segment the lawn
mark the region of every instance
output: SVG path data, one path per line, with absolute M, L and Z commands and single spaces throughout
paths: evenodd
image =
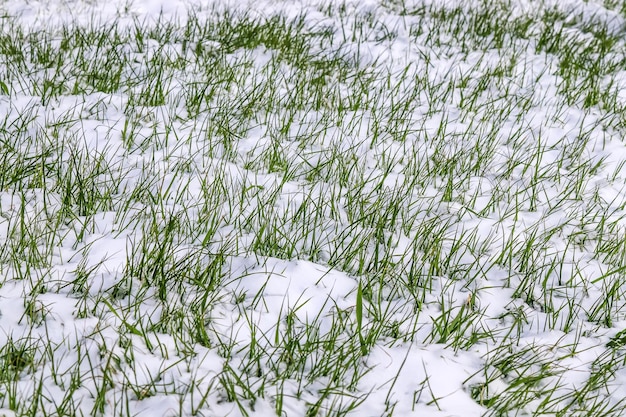
M 244 0 L 68 0 L 32 1 L 6 0 L 0 4 L 0 416 L 410 416 L 626 416 L 626 2 L 622 0 Z

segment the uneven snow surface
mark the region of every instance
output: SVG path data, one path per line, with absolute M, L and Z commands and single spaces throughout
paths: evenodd
M 0 416 L 512 416 L 626 416 L 626 3 L 615 0 L 453 0 L 305 0 L 293 1 L 73 0 L 3 1 L 0 8 Z

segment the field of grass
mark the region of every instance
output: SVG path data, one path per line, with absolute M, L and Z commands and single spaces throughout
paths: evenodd
M 59 0 L 39 2 L 8 0 L 0 4 L 0 416 L 562 416 L 626 416 L 626 2 L 622 0 L 327 0 L 273 1 Z

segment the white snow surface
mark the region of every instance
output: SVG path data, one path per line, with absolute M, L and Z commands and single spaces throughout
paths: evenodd
M 192 289 L 168 289 L 161 303 L 158 286 L 130 286 L 123 278 L 149 230 L 141 225 L 155 212 L 149 201 L 138 199 L 123 212 L 115 203 L 88 216 L 78 215 L 61 229 L 64 235 L 23 247 L 23 251 L 50 250 L 50 264 L 37 268 L 4 263 L 0 270 L 0 346 L 27 341 L 41 359 L 35 369 L 24 369 L 15 380 L 0 383 L 0 417 L 17 415 L 9 397 L 25 402 L 39 389 L 44 393 L 39 415 L 117 415 L 172 416 L 182 415 L 235 416 L 306 415 L 320 401 L 319 415 L 338 409 L 352 416 L 480 416 L 490 413 L 490 398 L 515 391 L 515 372 L 537 375 L 549 367 L 554 373 L 525 388 L 535 397 L 507 415 L 531 415 L 546 406 L 543 393 L 554 388 L 550 404 L 585 384 L 603 359 L 625 354 L 606 345 L 626 324 L 623 269 L 593 250 L 601 230 L 590 212 L 603 214 L 617 243 L 626 238 L 624 166 L 626 151 L 621 131 L 603 127 L 605 110 L 562 103 L 554 55 L 529 49 L 510 52 L 518 58 L 508 76 L 510 94 L 529 98 L 529 109 L 517 121 L 514 114 L 499 126 L 476 125 L 462 115 L 463 88 L 453 89 L 441 107 L 431 111 L 426 90 L 410 114 L 421 133 L 409 133 L 404 143 L 384 138 L 370 146 L 372 109 L 351 109 L 355 129 L 332 128 L 308 150 L 286 142 L 281 148 L 290 158 L 314 165 L 323 163 L 321 150 L 335 146 L 340 154 L 358 153 L 350 177 L 366 176 L 381 169 L 381 155 L 390 155 L 392 167 L 382 185 L 389 193 L 409 176 L 404 166 L 410 155 L 422 154 L 424 161 L 471 154 L 481 137 L 491 135 L 499 144 L 486 172 L 474 172 L 461 182 L 450 202 L 441 200 L 447 177 L 417 187 L 405 209 L 412 226 L 386 231 L 393 242 L 393 259 L 405 263 L 420 225 L 437 225 L 424 238 L 442 233 L 441 253 L 448 254 L 457 268 L 441 266 L 423 300 L 382 286 L 379 300 L 364 301 L 363 330 L 370 328 L 374 303 L 387 313 L 389 335 L 380 335 L 358 361 L 330 364 L 347 370 L 334 382 L 331 374 L 314 371 L 322 353 L 310 354 L 302 370 L 283 380 L 271 374 L 288 368 L 284 355 L 287 333 L 313 325 L 317 334 L 300 336 L 299 342 L 333 339 L 336 347 L 355 341 L 359 287 L 368 281 L 355 272 L 358 259 L 334 266 L 333 240 L 359 238 L 370 231 L 347 227 L 355 216 L 338 205 L 318 227 L 321 249 L 316 259 L 255 254 L 243 249 L 255 244 L 254 213 L 274 189 L 281 193 L 266 210 L 279 213 L 293 212 L 312 196 L 330 201 L 338 188 L 326 181 L 287 180 L 280 173 L 254 168 L 256 161 L 246 157 L 273 145 L 264 126 L 249 129 L 236 143 L 233 158 L 203 154 L 202 136 L 176 105 L 137 107 L 134 118 L 146 121 L 137 133 L 140 138 L 167 124 L 176 132 L 160 144 L 124 148 L 122 136 L 129 97 L 126 92 L 66 94 L 43 103 L 37 94 L 3 76 L 13 94 L 0 97 L 0 115 L 10 122 L 27 110 L 34 116 L 22 138 L 33 137 L 59 120 L 81 120 L 67 124 L 61 134 L 80 138 L 67 151 L 104 156 L 113 176 L 119 176 L 120 198 L 148 178 L 155 190 L 172 190 L 166 210 L 158 211 L 165 229 L 169 215 L 198 218 L 194 204 L 203 199 L 203 181 L 222 182 L 232 203 L 245 194 L 249 205 L 240 208 L 240 220 L 227 220 L 229 201 L 212 208 L 224 218 L 207 251 L 196 251 L 197 241 L 182 242 L 166 255 L 175 261 L 193 255 L 208 263 L 219 241 L 236 241 L 241 251 L 225 256 L 223 277 L 205 305 L 209 344 L 178 340 L 177 333 L 151 327 L 167 314 L 192 317 Z M 175 22 L 184 26 L 191 10 L 202 21 L 223 10 L 243 11 L 259 19 L 303 16 L 306 31 L 322 27 L 348 32 L 344 42 L 311 46 L 321 56 L 340 52 L 349 64 L 366 71 L 387 69 L 390 85 L 398 85 L 398 95 L 420 76 L 432 84 L 458 82 L 468 73 L 471 88 L 510 51 L 491 49 L 465 52 L 453 43 L 437 48 L 426 45 L 410 32 L 417 15 L 403 12 L 430 6 L 471 9 L 482 3 L 448 0 L 344 1 L 345 14 L 328 15 L 323 11 L 336 0 L 264 1 L 195 0 L 23 1 L 6 0 L 0 11 L 25 31 L 53 31 L 63 25 L 132 28 L 135 23 Z M 33 187 L 22 190 L 4 189 L 0 192 L 0 239 L 6 242 L 20 216 L 33 227 L 48 227 L 41 210 L 58 210 L 64 197 Z M 612 33 L 626 34 L 625 16 L 598 1 L 542 1 L 541 10 L 558 9 L 579 26 L 602 22 Z M 434 336 L 433 329 L 449 308 L 448 314 L 476 314 L 461 337 L 479 339 L 460 348 Z M 591 138 L 570 163 L 603 161 L 600 170 L 586 174 L 577 200 L 566 186 L 579 171 L 559 163 L 582 131 Z M 540 250 L 534 246 L 526 262 L 540 264 L 545 287 L 525 288 L 525 274 L 496 259 L 511 250 L 520 264 L 525 243 L 545 238 Z M 597 396 L 612 405 L 626 397 L 626 369 L 618 359 L 610 380 Z M 273 59 L 273 52 L 263 47 L 232 51 L 227 59 L 247 59 L 256 72 Z M 619 295 L 607 309 L 611 323 L 589 318 L 614 283 Z M 372 15 L 372 32 L 356 42 L 350 34 L 357 16 Z M 319 113 L 301 111 L 291 128 L 295 134 L 319 123 Z M 626 72 L 611 74 L 617 102 L 626 107 Z M 512 17 L 538 11 L 535 1 L 513 0 Z M 58 412 L 75 374 L 82 382 L 70 393 L 77 410 Z M 146 42 L 145 54 L 181 51 L 181 45 Z M 512 166 L 509 178 L 500 177 L 512 160 L 522 161 L 538 149 L 542 151 L 530 167 Z M 445 138 L 464 137 L 436 148 L 432 139 L 447 118 Z M 87 271 L 82 299 L 72 291 L 80 271 Z M 530 171 L 564 177 L 534 185 Z M 249 214 L 253 218 L 248 235 L 235 225 Z M 513 365 L 508 374 L 492 366 L 508 358 Z M 224 387 L 229 380 L 240 399 L 232 400 Z M 180 175 L 171 168 L 188 161 L 190 168 Z M 171 83 L 171 96 L 182 90 L 182 79 Z M 381 96 L 381 107 L 394 100 L 394 96 Z M 386 30 L 394 37 L 375 40 Z M 503 192 L 512 197 L 493 202 Z M 353 387 L 345 381 L 359 374 Z M 305 239 L 298 248 L 316 244 Z M 204 45 L 219 51 L 220 43 Z M 421 266 L 435 268 L 430 259 Z

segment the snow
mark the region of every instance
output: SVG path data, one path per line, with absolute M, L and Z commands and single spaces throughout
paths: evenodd
M 73 155 L 81 155 L 81 164 L 73 169 L 101 185 L 119 178 L 117 202 L 139 189 L 131 205 L 101 205 L 92 213 L 77 213 L 54 231 L 46 213 L 60 210 L 68 196 L 44 190 L 46 183 L 0 191 L 0 239 L 5 249 L 24 222 L 36 235 L 26 236 L 14 254 L 2 253 L 0 272 L 0 352 L 11 361 L 10 343 L 24 343 L 37 360 L 22 367 L 13 381 L 0 380 L 0 417 L 18 415 L 7 399 L 33 397 L 41 381 L 46 401 L 34 415 L 73 413 L 58 411 L 68 394 L 81 414 L 167 416 L 190 415 L 307 415 L 319 403 L 319 414 L 346 411 L 347 415 L 481 416 L 489 411 L 489 400 L 515 392 L 516 373 L 554 371 L 528 390 L 553 390 L 553 397 L 582 388 L 598 366 L 615 366 L 610 383 L 594 388 L 612 405 L 626 396 L 626 370 L 606 344 L 626 323 L 622 265 L 625 232 L 624 143 L 621 131 L 605 119 L 607 110 L 563 104 L 557 58 L 545 52 L 488 50 L 466 51 L 452 39 L 438 49 L 426 46 L 429 33 L 411 35 L 418 17 L 395 9 L 417 10 L 426 5 L 472 8 L 467 2 L 413 0 L 384 7 L 376 0 L 344 2 L 346 13 L 328 16 L 323 10 L 339 4 L 333 1 L 255 2 L 134 0 L 98 2 L 61 0 L 24 2 L 9 0 L 0 6 L 7 19 L 27 31 L 50 30 L 66 25 L 130 28 L 137 22 L 186 24 L 191 10 L 201 21 L 219 9 L 244 11 L 265 20 L 279 13 L 291 19 L 304 15 L 305 27 L 316 31 L 323 27 L 359 40 L 312 47 L 322 57 L 338 56 L 362 71 L 388 69 L 389 78 L 376 87 L 395 86 L 399 96 L 419 83 L 457 85 L 435 97 L 423 88 L 408 115 L 405 142 L 390 138 L 404 125 L 383 125 L 377 143 L 367 136 L 397 96 L 380 95 L 378 108 L 346 110 L 340 122 L 301 149 L 298 143 L 280 142 L 280 154 L 300 162 L 299 168 L 320 167 L 315 184 L 256 168 L 265 164 L 260 155 L 275 144 L 262 122 L 246 131 L 230 151 L 225 144 L 205 153 L 212 119 L 186 120 L 184 105 L 137 106 L 128 114 L 128 92 L 63 95 L 43 104 L 40 95 L 17 83 L 10 98 L 0 96 L 0 113 L 10 128 L 32 115 L 24 130 L 9 138 L 36 158 L 43 142 L 35 143 L 56 122 L 64 150 L 56 162 L 67 168 Z M 210 276 L 195 288 L 186 275 L 178 287 L 162 290 L 153 280 L 156 260 L 150 258 L 130 283 L 125 274 L 141 255 L 167 248 L 164 270 L 173 278 L 187 261 L 197 275 L 208 269 L 221 249 L 263 247 L 260 229 L 297 232 L 298 225 L 280 219 L 325 201 L 315 232 L 294 243 L 296 253 L 320 246 L 318 259 L 230 252 L 223 259 L 227 274 L 214 289 Z M 347 258 L 359 238 L 378 256 L 378 247 L 371 241 L 376 225 L 350 223 L 375 209 L 392 211 L 395 201 L 402 201 L 406 226 L 384 231 L 393 239 L 391 260 L 433 272 L 413 294 L 398 275 L 370 290 L 375 298 L 365 301 L 362 329 L 357 324 L 358 289 L 376 281 L 354 272 L 372 259 Z M 521 57 L 504 79 L 508 93 L 491 86 L 477 100 L 485 111 L 514 97 L 530 100 L 526 113 L 516 108 L 501 125 L 476 123 L 463 108 L 468 93 L 510 56 Z M 596 1 L 542 1 L 541 10 L 557 9 L 572 19 L 571 36 L 582 36 L 579 27 L 607 23 L 607 33 L 623 33 L 626 17 Z M 247 94 L 257 75 L 275 59 L 274 51 L 261 46 L 233 51 L 225 62 L 250 61 L 250 83 L 232 87 L 231 97 Z M 331 181 L 343 173 L 325 153 L 332 146 L 350 168 L 345 180 L 376 178 L 362 188 L 358 209 L 332 197 L 346 188 Z M 326 122 L 322 113 L 296 109 L 287 135 L 293 138 Z M 147 39 L 137 64 L 164 55 L 183 56 L 183 46 Z M 349 350 L 376 328 L 375 315 L 384 313 L 385 334 L 378 334 L 365 356 Z M 487 137 L 499 143 L 486 168 L 473 172 L 470 166 Z M 601 84 L 616 90 L 616 104 L 626 106 L 624 71 L 617 71 Z M 214 180 L 226 196 L 210 207 L 202 207 L 204 184 Z M 297 70 L 283 62 L 280 94 L 290 95 Z M 434 331 L 439 321 L 459 316 L 470 330 Z M 540 395 L 505 415 L 525 415 L 545 406 Z M 130 118 L 137 120 L 136 143 L 125 148 L 122 131 Z M 187 235 L 165 236 L 166 225 L 189 219 Z M 535 11 L 535 2 L 516 0 L 512 10 L 520 16 Z M 353 16 L 371 14 L 374 23 L 360 35 Z M 183 76 L 167 85 L 171 97 L 184 95 Z M 510 356 L 519 362 L 509 374 L 493 364 Z M 203 209 L 219 218 L 213 235 L 204 222 Z M 420 183 L 438 162 L 448 174 Z M 27 265 L 26 259 L 45 258 L 50 250 L 51 265 Z M 190 335 L 205 325 L 207 342 L 201 344 Z M 455 182 L 449 201 L 440 199 L 448 181 Z M 286 355 L 304 355 L 301 368 L 294 367 Z M 221 51 L 218 41 L 201 45 L 205 51 Z M 284 116 L 263 108 L 259 119 Z M 439 253 L 415 249 L 421 242 Z M 529 276 L 540 276 L 543 286 L 531 283 Z M 0 80 L 10 78 L 2 62 Z M 402 188 L 414 175 L 415 187 Z M 605 293 L 617 294 L 605 306 Z M 18 169 L 17 160 L 3 170 Z M 471 343 L 469 333 L 483 340 Z M 451 346 L 456 336 L 463 347 Z M 287 237 L 276 240 L 289 247 Z

